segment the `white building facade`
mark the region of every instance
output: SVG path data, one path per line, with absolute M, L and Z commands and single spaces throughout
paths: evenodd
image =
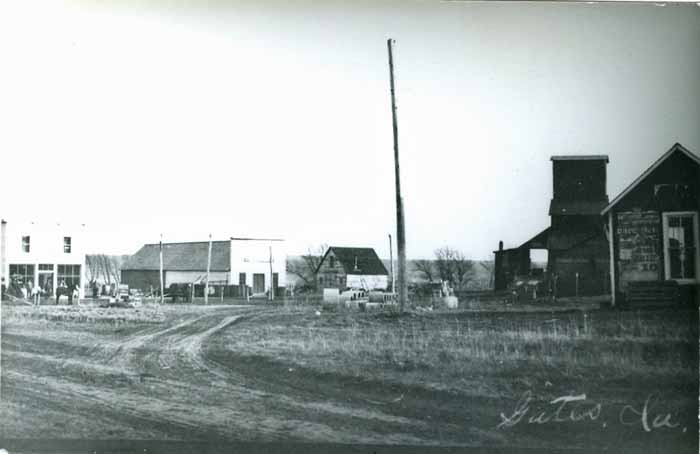
M 230 284 L 251 287 L 253 294 L 259 294 L 267 292 L 272 288 L 286 287 L 286 253 L 284 241 L 280 239 L 231 238 L 231 253 Z
M 42 297 L 50 297 L 55 295 L 59 283 L 67 286 L 76 285 L 82 299 L 85 280 L 85 226 L 59 223 L 19 222 L 2 220 L 0 226 L 0 277 L 7 292 L 12 286 L 15 290 L 23 288 L 31 290 L 37 283 L 42 290 Z

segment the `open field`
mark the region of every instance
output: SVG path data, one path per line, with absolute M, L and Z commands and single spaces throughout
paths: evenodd
M 698 452 L 698 313 L 666 310 L 630 312 L 563 310 L 491 311 L 439 311 L 402 314 L 322 310 L 318 315 L 317 307 L 256 304 L 251 306 L 146 305 L 136 309 L 81 307 L 7 307 L 3 308 L 1 438 L 52 438 L 329 442 L 340 443 L 544 447 L 683 452 Z

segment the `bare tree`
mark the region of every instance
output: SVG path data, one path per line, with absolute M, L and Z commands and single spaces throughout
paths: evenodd
M 287 260 L 286 267 L 287 272 L 299 277 L 303 281 L 305 289 L 315 290 L 317 287 L 316 272 L 328 247 L 327 245 L 323 244 L 313 248 L 308 248 L 307 253 L 301 256 L 301 260 L 297 261 Z
M 479 262 L 482 267 L 489 273 L 488 283 L 487 287 L 493 290 L 494 284 L 495 270 L 494 265 L 492 262 Z
M 436 273 L 433 261 L 429 260 L 422 259 L 418 260 L 414 260 L 412 263 L 415 271 L 422 274 L 429 282 L 433 282 L 434 278 L 436 277 Z
M 435 264 L 437 269 L 438 275 L 442 280 L 451 282 L 454 287 L 460 289 L 464 288 L 473 277 L 474 265 L 473 261 L 467 259 L 461 251 L 446 246 L 435 250 L 435 258 L 436 256 Z
M 118 284 L 120 282 L 121 266 L 124 260 L 124 256 L 117 256 L 102 254 L 92 254 L 86 256 L 86 276 L 89 282 L 100 282 L 110 284 L 114 283 Z

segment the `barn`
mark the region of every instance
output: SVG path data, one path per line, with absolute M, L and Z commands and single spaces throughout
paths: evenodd
M 316 270 L 316 274 L 319 288 L 336 288 L 342 291 L 346 289 L 385 290 L 389 287 L 389 273 L 373 248 L 343 247 L 330 246 L 326 251 Z
M 218 285 L 248 287 L 253 295 L 262 295 L 274 288 L 277 295 L 284 290 L 286 279 L 286 255 L 283 239 L 243 238 L 232 238 L 222 241 L 212 241 L 209 282 Z M 205 282 L 209 253 L 209 241 L 191 242 L 162 243 L 164 287 L 168 288 L 172 285 L 197 284 Z M 133 288 L 147 290 L 160 288 L 160 243 L 145 245 L 122 266 L 121 281 Z
M 698 217 L 700 209 L 700 159 L 680 144 L 676 143 L 604 208 L 601 213 L 605 220 L 609 244 L 610 283 L 614 305 L 671 304 L 679 303 L 698 304 L 698 284 L 700 280 L 700 251 L 698 247 Z

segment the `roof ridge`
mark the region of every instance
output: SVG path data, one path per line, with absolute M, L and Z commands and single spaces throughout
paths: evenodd
M 678 142 L 676 142 L 670 149 L 665 152 L 644 171 L 636 178 L 605 207 L 601 212 L 601 216 L 606 214 L 610 209 L 618 203 L 656 169 L 669 157 L 676 151 L 679 151 L 700 165 L 700 157 L 691 152 Z

